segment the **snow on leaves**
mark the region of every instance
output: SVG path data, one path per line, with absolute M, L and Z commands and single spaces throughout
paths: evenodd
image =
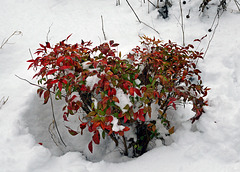
M 88 145 L 90 152 L 93 152 L 93 144 L 100 144 L 101 135 L 104 139 L 106 134 L 118 145 L 120 135 L 126 141 L 124 133 L 130 130 L 130 127 L 135 127 L 140 126 L 146 130 L 144 133 L 150 133 L 148 140 L 157 137 L 156 121 L 151 121 L 152 113 L 151 105 L 155 104 L 159 110 L 158 116 L 168 129 L 171 135 L 174 131 L 174 127 L 171 127 L 167 117 L 167 110 L 170 108 L 177 109 L 177 102 L 181 101 L 186 102 L 192 102 L 193 107 L 192 110 L 197 114 L 191 119 L 193 123 L 197 119 L 204 113 L 204 106 L 207 106 L 207 102 L 204 98 L 207 94 L 209 88 L 203 86 L 200 75 L 201 71 L 196 66 L 196 61 L 202 57 L 202 53 L 191 50 L 194 46 L 190 45 L 183 47 L 171 42 L 163 43 L 159 40 L 149 38 L 145 36 L 142 37 L 142 49 L 138 46 L 122 60 L 115 48 L 119 45 L 112 40 L 108 43 L 104 43 L 91 49 L 92 42 L 83 42 L 73 45 L 65 43 L 71 35 L 70 34 L 67 38 L 54 46 L 47 42 L 44 46 L 42 43 L 35 53 L 38 58 L 29 60 L 29 68 L 39 71 L 33 76 L 38 78 L 38 83 L 41 87 L 37 91 L 40 97 L 43 95 L 45 105 L 49 101 L 50 93 L 54 93 L 56 99 L 64 99 L 67 105 L 63 107 L 63 115 L 64 121 L 68 122 L 69 115 L 76 115 L 81 108 L 86 114 L 81 121 L 80 127 L 81 132 L 75 131 L 68 128 L 69 133 L 74 136 L 80 133 L 87 128 L 93 134 L 91 140 Z M 138 136 L 137 141 L 126 146 L 125 149 L 130 148 L 132 144 L 136 147 L 142 147 L 141 142 L 142 137 Z M 196 78 L 198 82 L 191 83 L 193 78 Z

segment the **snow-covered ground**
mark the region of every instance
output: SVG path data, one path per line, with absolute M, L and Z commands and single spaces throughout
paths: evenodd
M 123 55 L 139 44 L 139 36 L 144 34 L 168 41 L 169 39 L 178 43 L 182 44 L 182 35 L 180 23 L 180 17 L 179 0 L 173 0 L 173 5 L 169 10 L 169 18 L 164 20 L 151 5 L 148 14 L 148 4 L 140 0 L 129 0 L 140 19 L 157 30 L 159 34 L 139 22 L 127 4 L 125 0 L 121 0 L 121 6 L 116 6 L 116 0 L 0 0 L 0 41 L 8 37 L 15 31 L 21 31 L 21 33 L 10 38 L 0 51 L 0 99 L 9 97 L 8 101 L 0 108 L 0 172 L 44 172 L 48 171 L 91 172 L 125 171 L 134 172 L 148 171 L 179 172 L 205 171 L 212 172 L 238 172 L 240 168 L 240 68 L 240 15 L 233 0 L 228 2 L 228 10 L 221 15 L 219 23 L 204 60 L 198 61 L 199 68 L 203 71 L 202 76 L 205 85 L 211 88 L 208 95 L 209 105 L 201 119 L 192 126 L 187 117 L 192 115 L 190 110 L 179 108 L 176 114 L 179 121 L 176 132 L 171 135 L 172 144 L 165 146 L 159 145 L 139 158 L 129 159 L 122 157 L 111 147 L 98 147 L 94 155 L 95 159 L 87 149 L 87 136 L 70 136 L 62 125 L 61 103 L 55 102 L 55 112 L 58 116 L 58 121 L 63 138 L 68 145 L 66 149 L 60 142 L 58 147 L 54 144 L 48 131 L 48 127 L 52 120 L 50 104 L 42 105 L 42 101 L 36 94 L 37 88 L 16 77 L 17 75 L 32 82 L 33 71 L 27 71 L 28 65 L 26 61 L 31 58 L 29 48 L 33 53 L 40 43 L 44 43 L 47 39 L 53 44 L 66 38 L 69 34 L 73 33 L 69 42 L 73 43 L 90 40 L 96 44 L 103 43 L 104 39 L 102 31 L 101 16 L 103 17 L 104 27 L 107 39 L 120 43 L 119 49 Z M 208 32 L 216 14 L 216 5 L 209 5 L 210 8 L 200 15 L 198 8 L 202 0 L 187 0 L 186 5 L 182 5 L 184 18 L 190 11 L 190 19 L 184 19 L 186 43 L 193 43 L 194 39 L 208 35 L 202 42 L 198 49 L 205 51 L 214 32 Z M 105 150 L 114 150 L 110 154 Z M 217 2 L 219 0 L 212 0 L 212 3 Z M 193 44 L 198 48 L 198 43 Z

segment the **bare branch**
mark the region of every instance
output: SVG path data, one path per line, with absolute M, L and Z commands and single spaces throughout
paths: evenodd
M 205 52 L 203 57 L 204 59 L 207 53 L 209 48 L 214 36 L 219 23 L 219 16 L 217 22 L 217 23 L 214 28 L 213 33 L 209 41 Z M 197 63 L 196 62 L 196 64 L 197 64 Z
M 129 0 L 126 0 L 126 1 L 131 9 L 135 15 L 139 23 L 143 24 L 148 27 L 150 28 L 160 35 L 160 33 L 155 29 L 144 22 L 140 20 L 136 13 L 128 1 Z
M 45 90 L 48 90 L 48 89 L 39 85 L 35 84 L 31 82 L 26 79 L 22 78 L 17 75 L 15 75 L 16 77 L 22 80 L 27 82 L 31 85 L 38 87 Z M 54 94 L 57 94 L 54 92 L 49 90 L 50 92 Z M 65 95 L 61 95 L 63 97 L 67 97 Z
M 184 26 L 183 15 L 182 4 L 181 0 L 179 0 L 180 11 L 181 23 L 182 36 L 183 42 L 183 46 L 185 46 L 185 35 Z
M 235 3 L 239 11 L 240 11 L 240 3 L 236 0 L 234 0 Z
M 139 22 L 140 23 L 142 23 L 138 16 L 128 1 L 129 0 L 126 0 L 126 1 L 131 9 L 135 15 L 137 19 Z
M 147 1 L 156 8 L 159 8 L 159 6 L 157 6 L 149 0 Z M 158 2 L 159 4 L 159 1 Z
M 2 45 L 0 47 L 1 50 L 5 44 L 7 44 L 11 37 L 15 36 L 13 35 L 19 35 L 23 33 L 20 31 L 14 31 L 8 38 L 3 40 Z
M 107 40 L 104 29 L 103 20 L 102 14 L 101 16 L 102 26 L 102 30 L 104 37 L 105 40 Z
M 49 33 L 50 35 L 51 28 L 53 24 L 53 22 L 49 27 L 46 38 L 47 42 L 49 42 Z
M 58 127 L 55 116 L 54 111 L 53 102 L 51 92 L 50 94 L 50 98 L 52 113 L 53 117 L 53 121 L 56 128 L 56 130 L 61 141 L 65 147 L 67 147 L 65 143 L 62 138 L 60 133 Z
M 3 97 L 0 101 L 0 110 L 4 104 L 5 105 L 9 98 L 8 96 L 5 100 L 5 97 Z
M 29 47 L 29 52 L 31 56 L 32 60 L 33 58 L 33 56 L 30 48 Z

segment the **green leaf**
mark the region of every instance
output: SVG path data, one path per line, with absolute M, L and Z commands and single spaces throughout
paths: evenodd
M 152 83 L 153 80 L 152 77 L 149 77 L 150 84 L 151 83 Z
M 78 134 L 79 134 L 79 133 L 71 129 L 68 129 L 69 133 L 74 136 Z
M 88 113 L 87 117 L 90 117 L 95 115 L 97 113 L 94 111 L 90 111 L 92 112 Z
M 104 130 L 102 133 L 102 138 L 105 139 L 106 132 Z
M 101 114 L 99 115 L 104 116 L 105 114 L 105 112 L 101 110 L 98 110 L 98 114 Z
M 122 109 L 129 110 L 129 104 L 128 104 Z

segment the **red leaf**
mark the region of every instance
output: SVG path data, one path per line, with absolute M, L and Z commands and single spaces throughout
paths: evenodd
M 177 100 L 175 97 L 172 97 L 168 100 L 170 100 L 167 106 L 168 106 L 172 104 L 173 107 L 176 111 L 176 104 L 173 102 Z
M 31 63 L 28 68 L 27 70 L 29 70 L 34 64 L 35 63 Z
M 109 107 L 106 112 L 107 115 L 110 115 L 111 113 L 111 107 Z
M 69 73 L 68 76 L 74 79 L 75 77 L 75 75 L 71 73 Z
M 139 109 L 139 115 L 144 115 L 145 113 L 144 114 L 144 109 Z
M 110 46 L 112 47 L 116 47 L 120 44 L 117 43 L 115 43 Z
M 144 122 L 145 120 L 144 116 L 143 115 L 139 113 L 138 117 L 139 119 L 140 120 Z
M 129 131 L 131 129 L 129 127 L 125 126 L 126 127 L 122 130 L 125 131 Z
M 41 44 L 38 44 L 43 48 L 45 48 L 45 46 Z
M 135 88 L 134 89 L 135 93 L 139 96 L 141 96 L 141 93 L 139 89 Z
M 49 83 L 54 84 L 58 82 L 58 79 L 52 81 Z
M 85 85 L 82 85 L 80 89 L 82 91 L 87 91 L 87 89 Z
M 62 56 L 58 58 L 57 61 L 57 65 L 60 66 L 60 64 L 64 59 L 66 57 Z
M 120 136 L 124 136 L 124 132 L 123 131 L 119 131 L 118 133 Z
M 112 95 L 116 95 L 116 89 L 114 87 L 112 90 Z
M 28 62 L 35 62 L 35 60 L 31 59 L 31 60 L 26 61 Z
M 92 138 L 95 144 L 99 144 L 100 142 L 100 135 L 98 130 L 96 130 L 96 132 L 94 134 Z
M 37 144 L 42 145 L 44 144 L 40 142 Z
M 58 82 L 58 87 L 61 92 L 62 90 L 62 83 L 60 82 Z
M 112 95 L 112 91 L 110 90 L 108 90 L 108 96 L 110 97 Z
M 69 83 L 64 79 L 61 81 L 65 84 Z
M 111 40 L 109 42 L 110 45 L 114 44 L 114 42 L 115 41 Z
M 44 103 L 45 105 L 48 101 L 50 94 L 50 92 L 48 90 L 44 92 Z
M 137 79 L 139 75 L 140 74 L 135 74 L 135 79 Z
M 58 69 L 53 69 L 49 71 L 48 72 L 46 75 L 50 75 L 56 72 L 57 70 Z
M 63 116 L 64 121 L 68 121 L 67 117 L 68 116 L 64 115 Z
M 129 90 L 128 85 L 126 82 L 123 84 L 124 89 Z
M 127 118 L 125 114 L 124 119 L 124 123 L 126 123 L 128 119 Z
M 133 114 L 134 120 L 136 120 L 138 116 L 138 112 L 137 112 Z
M 82 130 L 86 128 L 87 123 L 82 123 L 81 122 L 80 127 Z
M 147 89 L 145 86 L 141 88 L 142 93 L 146 91 Z
M 119 103 L 119 100 L 115 95 L 112 99 L 113 101 Z
M 63 70 L 71 68 L 71 66 L 62 66 L 58 69 L 61 70 Z
M 38 93 L 40 98 L 41 97 L 43 92 L 45 91 L 41 88 L 40 87 L 37 91 L 37 95 Z
M 93 152 L 93 148 L 92 141 L 88 144 L 88 148 L 91 153 Z
M 109 82 L 105 82 L 104 85 L 104 91 L 109 90 Z
M 78 96 L 74 95 L 73 95 L 69 101 L 71 102 L 72 101 Z
M 47 48 L 51 48 L 50 43 L 48 42 L 46 42 L 46 46 Z
M 112 122 L 113 121 L 113 117 L 111 116 L 106 116 L 105 119 L 106 122 Z
M 93 132 L 92 125 L 88 127 L 88 131 L 91 132 Z
M 65 39 L 68 40 L 71 36 L 72 34 L 71 34 Z
M 134 88 L 132 86 L 129 91 L 130 95 L 133 96 L 134 96 Z

